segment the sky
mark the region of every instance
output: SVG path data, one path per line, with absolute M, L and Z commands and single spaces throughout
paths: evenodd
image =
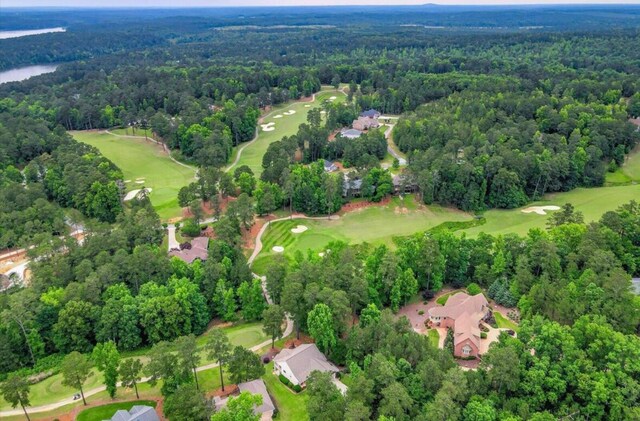
M 303 5 L 307 6 L 352 5 L 416 5 L 428 3 L 433 3 L 445 5 L 502 5 L 525 4 L 624 4 L 640 4 L 640 0 L 178 0 L 56 0 L 0 0 L 0 7 L 106 7 L 218 7 L 241 6 L 292 6 Z

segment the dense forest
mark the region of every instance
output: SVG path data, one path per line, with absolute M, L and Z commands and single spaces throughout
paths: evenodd
M 295 323 L 296 333 L 309 335 L 352 381 L 344 397 L 325 375 L 313 374 L 308 383 L 308 410 L 311 420 L 469 420 L 640 419 L 640 299 L 629 290 L 631 275 L 640 276 L 640 206 L 635 200 L 589 224 L 570 204 L 551 216 L 547 230 L 531 230 L 527 236 L 482 234 L 473 239 L 444 228 L 395 239 L 393 245 L 331 243 L 325 257 L 315 252 L 273 259 L 266 269 L 266 288 L 276 305 L 268 306 L 247 262 L 246 241 L 255 217 L 281 209 L 325 216 L 339 211 L 357 181 L 357 196 L 379 202 L 394 191 L 390 170 L 380 167 L 388 146 L 382 130 L 372 130 L 353 141 L 338 132 L 369 107 L 400 117 L 391 135 L 409 161 L 402 180 L 415 184 L 420 200 L 472 211 L 518 207 L 547 193 L 603 185 L 606 171 L 615 171 L 640 141 L 640 132 L 628 120 L 640 115 L 640 52 L 640 7 L 486 9 L 425 7 L 381 8 L 238 9 L 174 12 L 156 9 L 141 17 L 132 11 L 10 12 L 0 29 L 39 27 L 43 16 L 68 31 L 0 41 L 0 70 L 35 63 L 62 63 L 56 72 L 0 87 L 0 249 L 35 246 L 29 249 L 31 280 L 27 288 L 13 288 L 0 294 L 0 380 L 59 373 L 81 352 L 102 368 L 101 354 L 112 348 L 127 352 L 150 346 L 151 362 L 168 355 L 168 365 L 177 366 L 172 346 L 186 346 L 214 320 L 255 322 L 273 312 L 280 328 L 285 310 Z M 187 263 L 167 256 L 163 225 L 147 196 L 124 203 L 123 172 L 94 148 L 76 141 L 65 131 L 114 127 L 147 128 L 170 149 L 173 158 L 198 166 L 198 180 L 180 190 L 177 200 L 194 215 L 180 227 L 185 235 L 200 235 L 201 201 L 210 203 L 216 220 L 206 262 Z M 517 336 L 502 335 L 475 371 L 459 370 L 449 349 L 439 350 L 395 313 L 417 294 L 431 295 L 445 287 L 466 288 L 473 284 L 501 306 L 517 308 L 521 324 Z M 346 103 L 326 103 L 311 112 L 296 133 L 269 144 L 259 178 L 247 165 L 223 172 L 238 146 L 254 138 L 261 114 L 272 106 L 315 94 L 324 84 L 343 89 Z M 161 376 L 149 366 L 153 383 L 161 377 L 169 412 L 185 396 L 199 396 L 191 388 L 193 367 Z M 228 363 L 252 366 L 234 380 L 256 378 L 264 371 L 256 356 L 239 346 Z M 325 172 L 323 160 L 340 161 L 346 172 Z M 67 235 L 80 225 L 84 233 L 80 242 Z

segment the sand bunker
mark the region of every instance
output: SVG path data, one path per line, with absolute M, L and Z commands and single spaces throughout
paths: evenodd
M 281 253 L 284 252 L 284 247 L 280 246 L 274 246 L 272 249 L 273 251 L 277 253 Z
M 310 108 L 311 106 L 312 105 L 307 104 L 303 106 L 306 108 Z
M 291 115 L 295 114 L 297 112 L 294 110 L 290 110 L 288 111 L 283 113 L 283 114 L 288 116 Z
M 299 234 L 304 232 L 308 230 L 308 227 L 303 225 L 299 225 L 296 227 L 291 229 L 291 232 L 295 234 Z
M 324 257 L 325 255 L 325 253 L 323 252 L 321 252 L 317 254 L 321 257 Z
M 279 119 L 283 117 L 283 115 L 279 114 L 272 117 L 275 119 Z
M 269 122 L 271 123 L 263 124 L 261 126 L 263 131 L 267 132 L 276 130 L 275 129 L 275 123 L 273 122 Z
M 548 206 L 533 206 L 523 209 L 522 212 L 527 214 L 531 213 L 535 213 L 539 215 L 547 215 L 546 211 L 556 211 L 560 209 L 561 208 L 559 206 L 551 205 Z
M 327 111 L 323 110 L 322 109 L 321 114 L 326 114 L 326 112 Z
M 331 101 L 335 101 L 337 98 L 336 96 L 332 96 L 328 99 Z
M 126 201 L 128 201 L 134 199 L 141 191 L 141 189 L 137 189 L 135 190 L 129 191 L 125 196 L 123 200 Z M 150 188 L 145 188 L 144 191 L 145 189 L 148 195 L 152 190 L 151 188 Z
M 136 180 L 135 183 L 139 184 L 143 184 L 146 182 L 143 180 Z
M 125 183 L 129 183 L 132 181 L 130 180 L 124 180 Z

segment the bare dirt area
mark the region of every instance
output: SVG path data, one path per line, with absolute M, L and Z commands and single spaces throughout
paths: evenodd
M 348 203 L 342 206 L 341 211 L 340 209 L 339 214 L 343 214 L 345 213 L 363 209 L 370 207 L 379 206 L 384 206 L 388 205 L 391 201 L 391 197 L 387 197 L 379 202 L 361 201 Z

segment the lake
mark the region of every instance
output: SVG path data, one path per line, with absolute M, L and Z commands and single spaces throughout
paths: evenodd
M 60 27 L 56 27 L 52 28 L 48 28 L 31 30 L 20 30 L 4 31 L 0 31 L 0 39 L 5 39 L 21 37 L 26 36 L 43 34 L 48 33 L 61 32 L 65 32 L 67 29 Z
M 12 69 L 0 72 L 0 84 L 11 82 L 20 81 L 25 80 L 31 77 L 47 73 L 54 72 L 58 66 L 58 64 L 46 64 L 44 65 L 36 65 Z

